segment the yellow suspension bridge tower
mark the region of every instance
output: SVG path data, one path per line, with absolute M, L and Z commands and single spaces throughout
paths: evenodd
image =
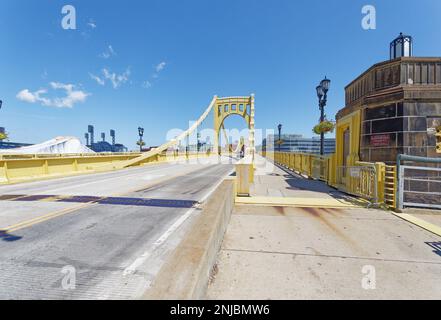
M 225 119 L 232 115 L 238 115 L 245 119 L 249 130 L 248 146 L 246 149 L 246 154 L 251 155 L 254 160 L 255 146 L 255 127 L 254 116 L 255 112 L 254 107 L 254 103 L 255 99 L 253 94 L 248 97 L 232 97 L 218 98 L 217 96 L 214 106 L 214 129 L 215 133 L 214 150 L 220 154 L 220 131 L 224 129 L 224 125 Z

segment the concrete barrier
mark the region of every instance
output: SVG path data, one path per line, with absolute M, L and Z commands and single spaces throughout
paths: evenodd
M 240 197 L 246 197 L 250 196 L 250 186 L 254 181 L 254 167 L 252 157 L 247 156 L 236 164 L 236 195 Z
M 216 262 L 217 255 L 221 247 L 224 235 L 228 225 L 234 205 L 234 179 L 229 178 L 222 182 L 218 188 L 207 201 L 203 208 L 201 213 L 193 224 L 184 238 L 161 269 L 152 285 L 142 298 L 144 299 L 159 300 L 159 299 L 172 300 L 176 299 L 183 300 L 204 299 L 211 272 Z

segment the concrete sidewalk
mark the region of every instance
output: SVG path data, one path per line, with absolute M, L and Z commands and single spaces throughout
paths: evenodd
M 266 172 L 258 168 L 255 184 L 251 192 L 253 197 L 266 197 L 277 199 L 289 197 L 298 199 L 300 203 L 308 201 L 316 204 L 309 207 L 305 206 L 240 204 L 235 206 L 214 271 L 213 279 L 208 288 L 207 298 L 212 299 L 441 299 L 441 237 L 403 220 L 385 211 L 354 206 L 348 207 L 322 207 L 323 201 L 339 202 L 348 197 L 322 183 L 290 174 L 279 168 Z

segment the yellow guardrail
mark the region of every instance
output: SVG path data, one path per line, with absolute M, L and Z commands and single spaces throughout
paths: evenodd
M 335 155 L 323 156 L 312 154 L 277 152 L 261 152 L 263 156 L 290 170 L 314 179 L 324 181 L 329 185 L 338 189 L 346 193 L 352 194 L 369 200 L 373 204 L 378 205 L 383 204 L 391 208 L 396 208 L 396 166 L 388 166 L 381 162 L 374 163 L 364 162 L 357 162 L 353 165 L 336 167 Z
M 384 201 L 386 205 L 392 208 L 397 208 L 397 167 L 395 166 L 385 165 L 385 169 L 384 190 Z
M 298 153 L 292 153 L 278 152 L 270 153 L 262 152 L 262 155 L 282 166 L 303 175 L 327 182 L 328 182 L 329 178 L 328 174 L 330 163 L 331 158 L 312 154 Z
M 140 157 L 140 153 L 101 153 L 99 154 L 49 154 L 27 155 L 9 155 L 5 154 L 0 156 L 0 184 L 5 184 L 36 180 L 55 177 L 59 177 L 80 174 L 107 171 L 115 164 L 126 162 Z M 207 157 L 211 153 L 184 153 L 168 152 L 155 155 L 142 161 L 138 165 L 161 162 L 183 160 L 203 157 Z

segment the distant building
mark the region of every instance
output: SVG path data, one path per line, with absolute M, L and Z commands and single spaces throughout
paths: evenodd
M 0 149 L 11 149 L 23 147 L 27 146 L 31 146 L 33 144 L 20 143 L 12 142 L 8 142 L 0 141 Z
M 283 142 L 280 147 L 280 152 L 290 152 L 305 153 L 320 154 L 320 138 L 306 138 L 301 135 L 297 134 L 282 134 L 281 139 Z M 276 144 L 276 141 L 280 138 L 276 135 L 272 134 L 267 136 L 263 141 L 262 149 L 269 151 L 279 151 L 279 145 Z M 326 138 L 324 144 L 324 154 L 331 154 L 335 152 L 335 138 Z
M 116 137 L 116 131 L 112 129 L 110 132 L 110 136 L 112 140 L 112 144 L 104 140 L 106 136 L 105 133 L 101 133 L 102 141 L 96 142 L 94 141 L 95 131 L 93 125 L 89 125 L 87 133 L 85 135 L 86 145 L 95 152 L 101 153 L 102 152 L 120 153 L 129 151 L 127 150 L 129 149 L 122 144 L 115 143 Z

